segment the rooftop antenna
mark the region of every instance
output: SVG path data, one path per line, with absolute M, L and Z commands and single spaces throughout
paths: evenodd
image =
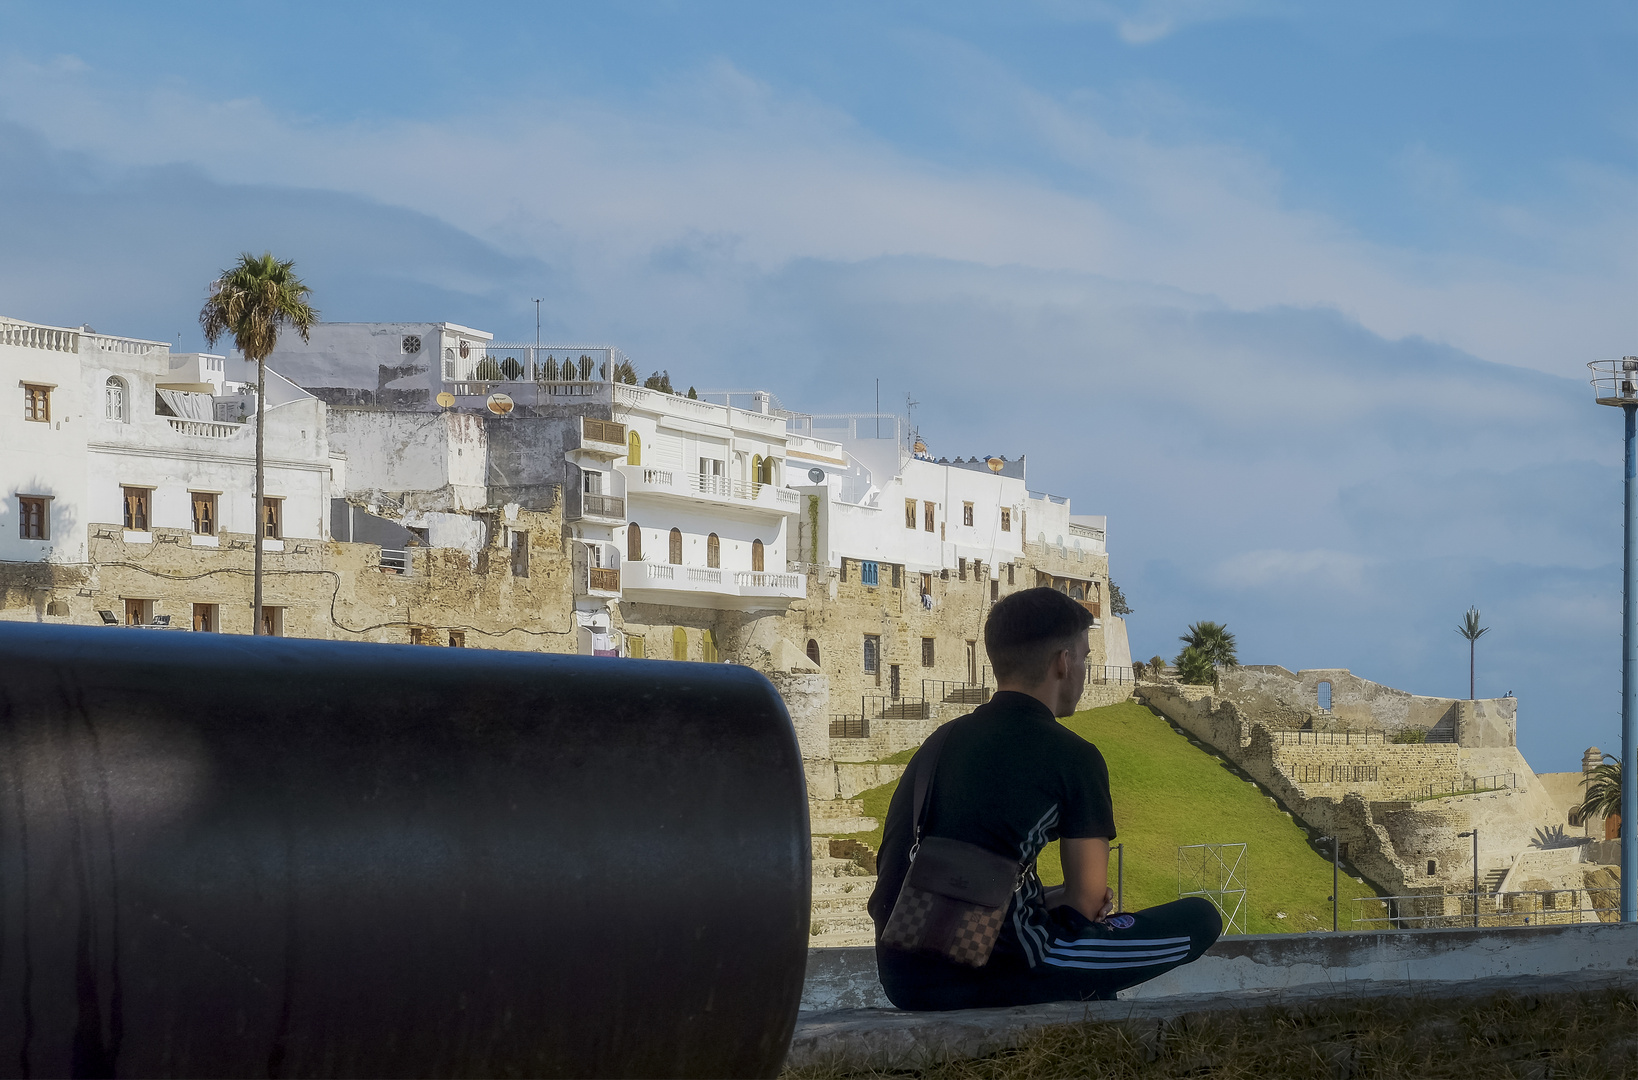
M 536 308 L 536 349 L 538 350 L 541 346 L 541 331 L 540 310 L 541 298 L 533 298 L 532 301 Z
M 913 409 L 921 403 L 913 399 L 912 394 L 906 393 L 907 405 L 907 427 L 913 442 L 915 435 L 913 421 Z
M 876 401 L 875 410 L 875 432 L 876 438 L 880 439 L 880 381 L 878 376 L 875 381 L 875 397 Z

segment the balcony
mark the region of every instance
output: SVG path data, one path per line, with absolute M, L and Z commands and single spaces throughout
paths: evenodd
M 622 456 L 628 451 L 627 430 L 625 424 L 582 417 L 582 428 L 581 449 L 594 453 L 611 457 Z
M 624 497 L 589 493 L 582 493 L 580 497 L 581 505 L 579 516 L 583 518 L 599 518 L 623 523 L 626 519 L 626 509 Z
M 229 438 L 251 429 L 246 425 L 169 417 L 164 417 L 173 429 L 180 434 L 199 437 L 214 438 Z
M 616 466 L 626 478 L 628 494 L 663 494 L 680 496 L 719 506 L 740 506 L 790 514 L 799 513 L 801 498 L 799 492 L 770 484 L 738 480 L 727 477 L 649 467 Z
M 802 574 L 752 571 L 730 571 L 717 568 L 628 560 L 624 565 L 624 592 L 630 599 L 633 593 L 651 590 L 658 592 L 694 594 L 733 601 L 764 599 L 800 599 L 806 596 L 806 579 Z M 736 602 L 723 606 L 739 606 Z

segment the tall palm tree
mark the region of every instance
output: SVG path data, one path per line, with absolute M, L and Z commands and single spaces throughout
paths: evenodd
M 1603 762 L 1595 767 L 1582 781 L 1587 790 L 1579 809 L 1582 818 L 1597 817 L 1607 818 L 1619 814 L 1621 809 L 1622 767 L 1621 761 L 1613 755 L 1606 754 Z
M 1185 646 L 1195 648 L 1216 668 L 1232 668 L 1237 666 L 1236 644 L 1234 635 L 1226 629 L 1225 625 L 1209 621 L 1202 621 L 1188 626 L 1188 632 L 1179 639 Z
M 310 327 L 318 321 L 318 312 L 306 302 L 312 290 L 293 273 L 293 262 L 276 260 L 269 252 L 259 258 L 246 251 L 210 285 L 210 294 L 199 316 L 206 341 L 213 346 L 225 334 L 230 334 L 243 357 L 258 364 L 255 460 L 253 634 L 262 634 L 263 562 L 262 541 L 265 534 L 264 430 L 265 426 L 265 359 L 273 351 L 281 328 L 295 329 L 306 342 Z
M 1476 642 L 1489 628 L 1480 626 L 1480 610 L 1472 606 L 1465 615 L 1463 624 L 1456 628 L 1457 632 L 1470 642 L 1470 700 L 1475 699 L 1475 668 Z

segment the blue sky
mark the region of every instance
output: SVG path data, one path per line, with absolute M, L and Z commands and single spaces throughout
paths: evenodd
M 328 5 L 0 3 L 0 312 L 200 346 L 193 318 L 213 272 L 245 247 L 295 258 L 332 320 L 447 319 L 530 338 L 538 295 L 548 337 L 618 342 L 640 363 L 701 387 L 766 386 L 799 409 L 854 412 L 916 396 L 916 419 L 936 454 L 1028 453 L 1032 486 L 1072 495 L 1078 511 L 1110 514 L 1112 571 L 1133 604 L 1133 650 L 1171 654 L 1187 621 L 1227 621 L 1247 662 L 1339 667 L 1419 693 L 1465 694 L 1466 646 L 1453 630 L 1471 603 L 1493 628 L 1479 648 L 1479 693 L 1521 697 L 1521 745 L 1537 769 L 1574 769 L 1586 745 L 1616 748 L 1619 704 L 1619 414 L 1591 404 L 1583 362 L 1638 350 L 1638 101 L 1630 59 L 1638 50 L 1638 16 L 1631 4 L 1314 4 L 1058 2 L 1028 4 L 654 4 Z

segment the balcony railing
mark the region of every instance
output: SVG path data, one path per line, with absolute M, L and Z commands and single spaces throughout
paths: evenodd
M 624 520 L 626 516 L 625 497 L 588 493 L 582 493 L 582 516 L 588 516 Z
M 803 578 L 800 574 L 753 571 L 735 573 L 735 584 L 740 587 L 786 591 L 803 589 Z
M 589 590 L 593 592 L 602 592 L 619 593 L 621 589 L 621 577 L 619 568 L 588 567 L 588 582 Z
M 829 738 L 868 738 L 870 734 L 869 720 L 863 716 L 851 714 L 831 714 L 829 724 Z
M 40 325 L 8 321 L 0 321 L 0 344 L 63 352 L 78 352 L 80 335 L 78 331 Z
M 632 474 L 644 487 L 666 489 L 688 494 L 697 493 L 718 498 L 755 503 L 771 501 L 782 508 L 798 508 L 801 501 L 800 492 L 757 481 L 746 481 L 709 473 L 685 472 L 679 474 L 669 469 L 641 467 Z
M 719 568 L 685 567 L 687 581 L 709 584 L 721 584 L 723 580 L 723 571 Z
M 582 433 L 584 442 L 594 442 L 624 449 L 627 444 L 627 432 L 625 424 L 590 418 L 582 418 Z
M 165 417 L 172 429 L 181 434 L 211 438 L 229 438 L 245 430 L 245 426 L 240 424 Z
M 993 688 L 962 681 L 922 679 L 923 700 L 943 703 L 976 705 L 988 702 L 993 693 Z
M 674 475 L 671 470 L 645 467 L 641 471 L 642 483 L 649 486 L 666 487 L 675 486 Z

